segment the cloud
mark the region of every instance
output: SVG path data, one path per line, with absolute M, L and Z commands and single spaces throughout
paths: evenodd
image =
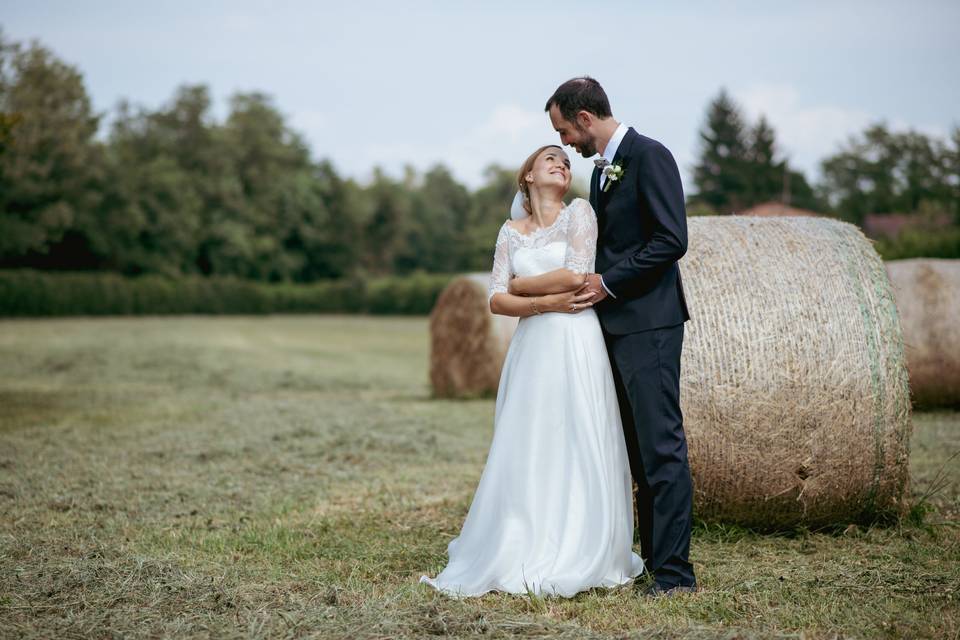
M 402 140 L 388 141 L 365 145 L 357 157 L 357 168 L 362 175 L 369 175 L 370 166 L 378 165 L 397 176 L 404 165 L 410 164 L 420 170 L 442 162 L 457 178 L 472 188 L 482 185 L 484 170 L 490 165 L 496 163 L 506 167 L 518 167 L 529 153 L 541 145 L 560 142 L 558 136 L 552 129 L 545 113 L 511 104 L 501 104 L 494 107 L 483 120 L 438 144 L 425 144 Z M 570 150 L 575 179 L 585 182 L 592 168 L 590 161 L 582 159 Z
M 515 142 L 535 133 L 543 131 L 545 124 L 545 117 L 544 113 L 527 110 L 515 105 L 502 105 L 496 107 L 489 118 L 472 132 L 470 136 L 476 140 L 488 140 L 490 136 L 506 136 L 510 141 Z

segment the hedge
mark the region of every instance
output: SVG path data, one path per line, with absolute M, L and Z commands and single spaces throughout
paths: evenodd
M 266 283 L 229 278 L 184 277 L 170 278 L 154 275 L 127 277 L 107 272 L 46 272 L 31 270 L 0 270 L 0 316 L 15 317 L 38 316 L 101 315 L 223 314 L 312 313 L 428 314 L 440 293 L 453 276 L 446 274 L 415 274 L 411 276 L 325 281 L 310 284 Z
M 894 239 L 881 238 L 875 242 L 875 248 L 884 260 L 894 260 L 920 257 L 954 259 L 960 258 L 960 225 L 950 227 L 934 231 L 906 230 Z

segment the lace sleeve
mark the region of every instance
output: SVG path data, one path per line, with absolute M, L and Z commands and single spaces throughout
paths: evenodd
M 506 221 L 501 228 L 497 238 L 493 264 L 488 291 L 488 303 L 495 293 L 508 293 L 508 285 L 511 275 L 509 235 Z
M 576 273 L 591 273 L 594 269 L 598 228 L 595 214 L 590 204 L 582 199 L 578 199 L 571 203 L 570 218 L 568 222 L 566 238 L 567 246 L 564 261 L 564 268 Z

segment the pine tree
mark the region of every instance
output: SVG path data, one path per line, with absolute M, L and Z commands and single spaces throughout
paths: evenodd
M 789 198 L 789 175 L 785 160 L 777 160 L 775 132 L 762 114 L 757 123 L 750 131 L 750 143 L 744 177 L 747 187 L 744 194 L 745 205 L 751 206 L 770 201 L 780 201 L 787 202 Z
M 749 160 L 749 149 L 742 116 L 739 109 L 723 88 L 709 106 L 706 121 L 699 133 L 701 140 L 700 160 L 694 171 L 694 180 L 697 191 L 696 199 L 708 205 L 718 212 L 729 213 L 744 206 L 747 187 L 745 174 Z

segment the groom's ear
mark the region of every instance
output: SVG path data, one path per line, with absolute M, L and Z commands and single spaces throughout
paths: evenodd
M 576 124 L 579 129 L 584 130 L 589 129 L 596 118 L 593 114 L 585 110 L 579 110 L 576 115 Z

